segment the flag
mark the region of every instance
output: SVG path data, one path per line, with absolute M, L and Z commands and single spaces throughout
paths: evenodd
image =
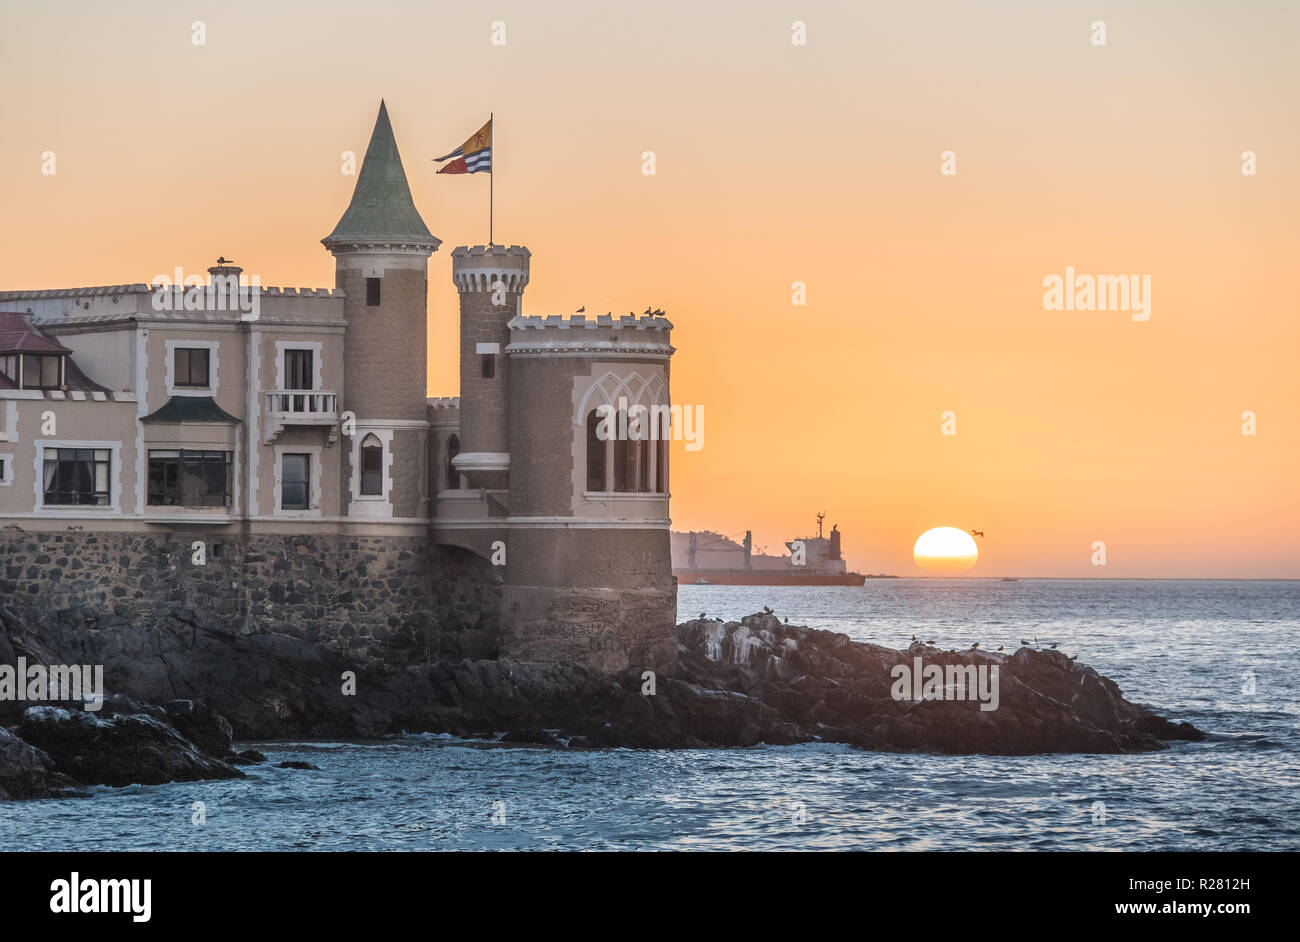
M 438 173 L 456 174 L 486 172 L 492 172 L 492 119 L 454 151 L 440 158 L 434 158 L 438 162 L 452 161 L 445 166 L 439 169 Z

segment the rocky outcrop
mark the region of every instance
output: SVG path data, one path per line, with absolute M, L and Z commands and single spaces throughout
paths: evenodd
M 372 737 L 401 732 L 443 732 L 466 736 L 501 736 L 505 741 L 539 746 L 668 748 L 836 741 L 876 750 L 962 753 L 1125 752 L 1164 748 L 1168 740 L 1202 738 L 1192 726 L 1172 723 L 1125 699 L 1113 681 L 1055 651 L 1024 648 L 1007 655 L 976 650 L 949 652 L 917 644 L 903 651 L 853 641 L 843 634 L 784 624 L 769 612 L 730 622 L 702 619 L 678 625 L 678 660 L 671 672 L 648 677 L 640 669 L 612 675 L 574 665 L 496 660 L 440 660 L 434 651 L 415 646 L 401 656 L 360 659 L 298 638 L 272 634 L 245 636 L 216 620 L 200 620 L 181 633 L 123 626 L 88 642 L 83 628 L 71 640 L 57 627 L 34 632 L 0 609 L 0 663 L 8 650 L 45 663 L 85 663 L 88 648 L 103 657 L 108 687 L 146 701 L 157 688 L 192 699 L 154 708 L 116 695 L 98 715 L 37 713 L 0 721 L 19 724 L 17 735 L 49 753 L 54 769 L 86 782 L 165 781 L 190 776 L 237 774 L 230 738 Z M 997 709 L 982 709 L 979 700 L 897 697 L 895 670 L 918 660 L 941 671 L 998 671 Z M 129 756 L 114 764 L 106 744 L 112 742 Z
M 51 758 L 40 750 L 24 742 L 10 730 L 0 726 L 0 800 L 23 799 L 53 797 L 63 794 L 76 783 L 57 771 Z
M 243 773 L 225 762 L 207 755 L 163 720 L 149 713 L 115 713 L 103 718 L 92 713 L 51 706 L 35 706 L 27 709 L 22 721 L 13 731 L 21 740 L 45 753 L 59 771 L 84 784 L 118 786 L 243 777 Z

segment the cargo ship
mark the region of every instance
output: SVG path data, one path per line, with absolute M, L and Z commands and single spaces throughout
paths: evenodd
M 743 543 L 713 531 L 671 532 L 672 567 L 679 584 L 851 586 L 863 586 L 867 576 L 848 571 L 841 552 L 841 535 L 836 524 L 827 536 L 822 533 L 825 514 L 817 514 L 817 537 L 807 537 L 786 542 L 791 555 L 777 556 L 753 552 L 752 531 L 745 531 Z

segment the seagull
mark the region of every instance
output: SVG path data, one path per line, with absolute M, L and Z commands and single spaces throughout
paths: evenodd
M 978 537 L 983 538 L 985 534 L 983 531 L 971 530 L 971 534 Z
M 217 265 L 226 265 L 233 264 L 233 260 L 226 259 L 224 256 L 220 256 L 217 261 Z
M 648 306 L 644 313 L 644 314 L 648 316 L 653 314 L 652 309 Z
M 661 309 L 656 309 L 652 312 L 654 316 L 664 316 L 664 311 Z
M 585 305 L 577 309 L 576 313 L 581 314 L 585 313 Z
M 979 645 L 979 642 L 976 642 L 972 644 L 971 649 L 972 650 L 978 649 Z

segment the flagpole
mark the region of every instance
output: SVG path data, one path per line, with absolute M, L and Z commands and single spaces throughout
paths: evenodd
M 493 150 L 491 158 L 494 163 L 489 172 L 490 177 L 489 193 L 490 191 L 489 208 L 489 247 L 493 247 L 493 223 L 494 201 L 495 153 Z M 494 128 L 494 114 L 490 112 L 490 119 L 489 148 L 493 148 Z

